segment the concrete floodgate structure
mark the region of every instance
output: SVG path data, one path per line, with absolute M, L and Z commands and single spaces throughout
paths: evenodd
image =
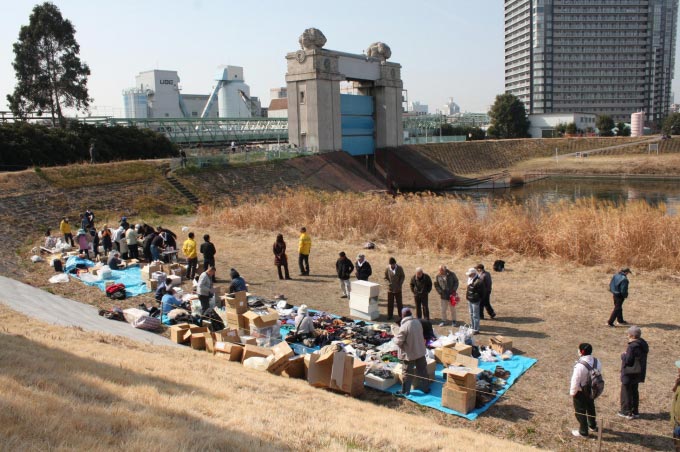
M 0 275 L 0 302 L 20 313 L 47 323 L 64 326 L 79 327 L 85 330 L 129 338 L 142 343 L 178 347 L 168 339 L 155 333 L 134 328 L 126 322 L 115 321 L 99 316 L 97 308 L 52 294 L 38 288 L 4 277 Z

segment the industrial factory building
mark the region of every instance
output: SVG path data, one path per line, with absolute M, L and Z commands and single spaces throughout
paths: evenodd
M 161 70 L 152 70 L 139 73 L 135 78 L 135 87 L 122 91 L 126 118 L 243 118 L 261 116 L 261 106 L 258 97 L 250 97 L 250 88 L 245 82 L 242 67 L 234 66 L 222 66 L 216 71 L 215 84 L 210 94 L 184 94 L 180 92 L 179 84 L 180 80 L 177 71 Z

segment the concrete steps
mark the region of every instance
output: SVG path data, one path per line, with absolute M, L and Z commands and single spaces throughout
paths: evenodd
M 201 202 L 199 198 L 194 194 L 183 184 L 173 176 L 169 174 L 166 174 L 166 180 L 181 194 L 191 203 L 196 206 L 200 205 Z

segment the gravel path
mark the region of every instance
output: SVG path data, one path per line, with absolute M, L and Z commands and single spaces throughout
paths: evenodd
M 17 311 L 26 315 L 51 324 L 80 327 L 86 330 L 124 337 L 144 343 L 156 345 L 177 346 L 166 338 L 154 333 L 133 328 L 129 323 L 110 320 L 98 315 L 98 311 L 95 307 L 64 298 L 0 275 L 0 302 Z

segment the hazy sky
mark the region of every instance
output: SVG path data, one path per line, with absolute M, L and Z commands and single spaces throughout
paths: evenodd
M 63 15 L 73 22 L 81 49 L 81 58 L 90 66 L 89 91 L 96 107 L 122 112 L 122 90 L 134 85 L 134 77 L 139 72 L 151 69 L 178 70 L 183 94 L 208 94 L 214 84 L 213 78 L 217 65 L 228 64 L 244 67 L 244 76 L 253 96 L 260 96 L 263 106 L 269 105 L 269 88 L 285 85 L 285 54 L 298 49 L 298 37 L 305 28 L 318 27 L 327 38 L 326 48 L 360 54 L 371 42 L 383 41 L 392 48 L 392 61 L 402 64 L 402 77 L 410 99 L 429 104 L 431 113 L 451 96 L 466 111 L 486 111 L 496 95 L 503 91 L 503 2 L 499 0 L 342 1 L 338 2 L 317 1 L 139 0 L 55 0 Z M 26 24 L 35 2 L 24 0 L 0 0 L 3 4 L 0 8 L 0 110 L 7 110 L 6 96 L 15 86 L 12 45 L 17 39 L 20 26 Z

